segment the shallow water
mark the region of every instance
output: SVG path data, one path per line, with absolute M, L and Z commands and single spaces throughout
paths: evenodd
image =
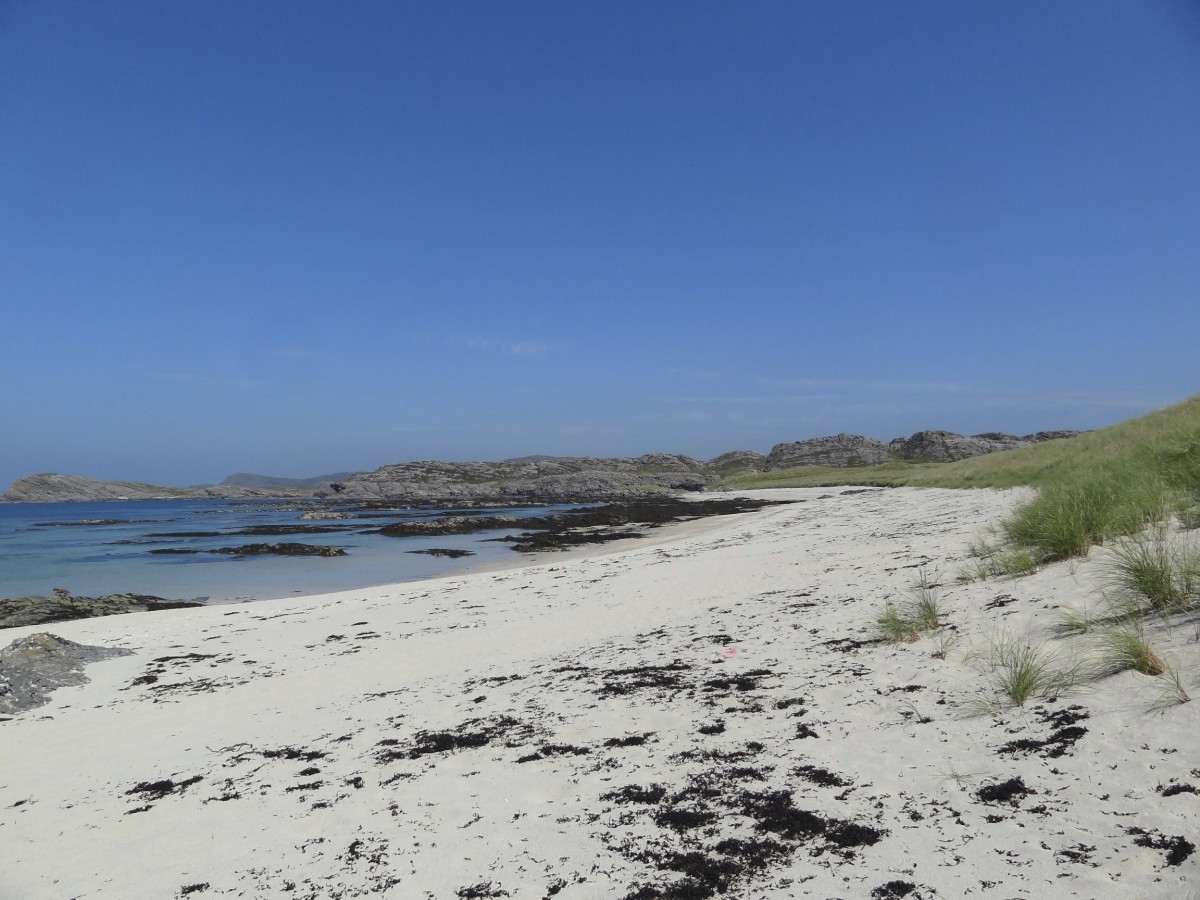
M 367 519 L 299 521 L 306 508 L 289 501 L 155 500 L 84 503 L 0 504 L 0 596 L 45 595 L 60 587 L 83 597 L 130 591 L 173 599 L 250 600 L 329 592 L 452 574 L 469 566 L 512 559 L 515 555 L 506 543 L 486 541 L 512 530 L 457 536 L 395 538 L 357 532 L 404 518 L 444 515 L 454 511 L 404 508 L 372 511 Z M 232 557 L 221 554 L 151 554 L 150 549 L 204 549 L 262 543 L 297 542 L 340 547 L 348 552 L 345 557 L 273 556 Z M 209 537 L 168 537 L 177 532 L 230 532 L 252 525 L 292 524 L 354 526 L 353 530 L 287 535 L 217 535 Z M 475 556 L 452 559 L 405 552 L 436 547 L 471 550 Z M 540 515 L 570 507 L 491 510 L 477 514 Z

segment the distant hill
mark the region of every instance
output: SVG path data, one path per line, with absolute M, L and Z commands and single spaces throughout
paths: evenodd
M 570 502 L 643 495 L 648 491 L 700 490 L 729 482 L 743 487 L 780 471 L 873 470 L 881 465 L 922 463 L 935 466 L 1073 437 L 1076 432 L 1042 432 L 1023 436 L 995 433 L 966 436 L 944 431 L 925 431 L 887 443 L 857 435 L 842 434 L 775 445 L 768 455 L 748 450 L 732 451 L 705 462 L 685 455 L 657 453 L 631 458 L 528 456 L 497 462 L 418 461 L 388 465 L 366 473 L 345 472 L 299 479 L 236 472 L 218 485 L 181 488 L 126 482 L 107 482 L 71 475 L 41 474 L 18 479 L 0 499 L 5 502 L 46 502 L 165 498 L 284 499 L 301 498 L 436 503 L 493 504 L 535 502 Z
M 323 483 L 342 481 L 360 473 L 352 472 L 340 472 L 332 474 L 308 478 L 288 478 L 246 473 L 236 473 L 229 476 L 221 482 L 221 486 L 230 487 L 253 488 L 312 488 Z

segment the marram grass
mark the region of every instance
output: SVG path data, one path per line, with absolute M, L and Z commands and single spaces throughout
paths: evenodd
M 1005 535 L 1010 546 L 1026 553 L 1034 564 L 1086 555 L 1092 547 L 1141 530 L 1145 525 L 1183 511 L 1185 520 L 1200 523 L 1200 395 L 1147 415 L 1075 437 L 948 463 L 894 462 L 878 466 L 843 469 L 803 467 L 729 479 L 725 486 L 734 488 L 807 487 L 857 484 L 862 485 L 961 488 L 1003 488 L 1025 485 L 1037 488 L 1040 494 L 1006 522 Z

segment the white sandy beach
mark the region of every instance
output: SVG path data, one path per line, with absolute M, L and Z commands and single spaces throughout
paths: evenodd
M 1030 494 L 1024 491 L 805 489 L 750 494 L 805 502 L 671 528 L 615 549 L 542 555 L 529 566 L 338 594 L 67 622 L 0 632 L 0 644 L 43 630 L 82 644 L 132 649 L 133 655 L 91 664 L 86 685 L 58 689 L 48 704 L 0 722 L 0 898 L 480 898 L 854 898 L 1181 898 L 1200 896 L 1200 855 L 1185 852 L 1200 836 L 1200 702 L 1154 710 L 1159 680 L 1128 672 L 1091 683 L 1075 693 L 994 714 L 979 711 L 987 685 L 977 654 L 1001 633 L 1047 641 L 1058 609 L 1098 601 L 1105 551 L 1022 578 L 955 584 L 968 544 Z M 941 659 L 936 637 L 901 645 L 877 644 L 874 620 L 888 599 L 901 600 L 920 572 L 939 573 L 951 644 Z M 1191 627 L 1161 638 L 1165 656 L 1195 650 Z

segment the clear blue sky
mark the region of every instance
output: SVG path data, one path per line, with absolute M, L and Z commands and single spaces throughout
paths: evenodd
M 41 470 L 178 484 L 215 481 L 236 470 L 300 477 L 421 458 L 494 459 L 531 453 L 625 455 L 664 450 L 707 456 L 845 430 L 887 439 L 926 428 L 1015 431 L 1103 426 L 1200 392 L 1200 4 L 1184 0 L 765 2 L 495 0 L 394 2 L 0 0 L 0 485 Z

